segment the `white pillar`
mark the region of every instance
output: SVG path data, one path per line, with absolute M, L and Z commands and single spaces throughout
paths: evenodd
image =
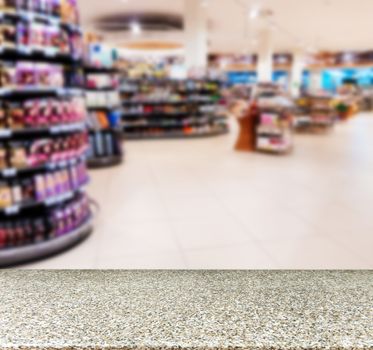
M 259 50 L 257 70 L 258 76 L 258 83 L 265 82 L 271 82 L 273 77 L 273 37 L 272 28 L 266 26 L 260 30 L 259 35 Z
M 187 69 L 198 68 L 206 68 L 208 63 L 208 41 L 207 18 L 206 7 L 202 6 L 200 0 L 184 0 L 185 4 L 184 19 L 185 41 L 186 61 Z
M 318 70 L 312 70 L 310 73 L 310 90 L 312 93 L 316 93 L 322 90 L 322 72 Z
M 305 56 L 303 52 L 301 51 L 295 51 L 293 54 L 293 60 L 291 69 L 290 84 L 290 92 L 292 96 L 292 97 L 296 98 L 300 96 L 301 87 L 303 78 L 303 72 L 306 66 L 305 63 Z

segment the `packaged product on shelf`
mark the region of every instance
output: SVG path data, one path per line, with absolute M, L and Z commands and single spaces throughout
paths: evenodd
M 86 96 L 87 106 L 92 107 L 106 107 L 108 106 L 107 95 L 105 92 L 94 92 L 88 91 L 87 93 L 86 91 Z
M 111 127 L 114 128 L 120 127 L 121 123 L 122 116 L 122 112 L 119 110 L 112 110 L 114 111 L 110 111 L 107 115 L 107 118 Z
M 64 74 L 64 78 L 65 86 L 70 87 L 82 88 L 84 85 L 84 75 L 82 71 L 78 71 L 74 68 L 70 67 L 65 67 Z
M 61 17 L 64 22 L 69 23 L 75 24 L 79 23 L 79 15 L 77 7 L 77 3 L 76 0 L 60 0 L 61 16 Z
M 48 212 L 45 217 L 31 217 L 20 219 L 13 221 L 0 222 L 0 248 L 11 248 L 13 247 L 40 243 L 67 234 L 77 228 L 87 220 L 91 214 L 87 198 L 83 196 L 77 198 L 63 206 L 57 208 Z
M 92 134 L 90 134 L 89 137 L 89 144 L 87 154 L 87 158 L 89 159 L 93 159 L 95 155 L 95 145 L 94 147 L 95 141 L 95 136 Z
M 88 121 L 91 128 L 94 130 L 106 129 L 110 127 L 109 121 L 107 116 L 106 112 L 93 112 L 89 113 Z
M 0 170 L 2 170 L 6 169 L 7 165 L 7 154 L 6 149 L 3 144 L 0 144 Z
M 119 94 L 115 91 L 111 92 L 108 92 L 106 95 L 107 105 L 110 106 L 119 106 L 120 104 L 120 99 Z
M 26 116 L 25 111 L 18 103 L 11 103 L 13 104 L 9 104 L 7 111 L 7 127 L 8 127 L 13 130 L 17 130 L 22 129 L 25 127 Z
M 38 81 L 39 85 L 49 87 L 63 87 L 64 85 L 63 75 L 62 71 L 62 67 L 55 65 L 44 64 L 40 64 L 36 66 L 37 72 Z
M 16 87 L 33 87 L 38 85 L 38 81 L 39 77 L 37 73 L 35 68 L 36 68 L 35 64 L 27 62 L 18 62 L 16 65 L 16 84 L 15 82 Z
M 27 162 L 27 155 L 24 146 L 20 143 L 12 143 L 10 157 L 10 162 L 14 168 L 21 169 L 27 167 L 28 163 Z
M 71 33 L 69 37 L 69 41 L 70 47 L 69 49 L 71 53 L 74 58 L 82 58 L 84 53 L 84 45 L 82 35 L 79 33 Z
M 28 29 L 29 33 L 28 35 L 29 41 L 26 45 L 30 46 L 34 49 L 43 49 L 43 48 L 48 46 L 48 32 L 49 28 L 42 24 L 36 23 L 31 23 L 27 29 Z
M 25 11 L 30 11 L 30 9 L 31 1 L 29 0 L 16 0 L 16 6 L 18 10 Z
M 59 0 L 50 0 L 47 5 L 48 7 L 48 13 L 49 13 L 53 16 L 57 17 L 61 16 L 61 1 Z
M 104 149 L 104 145 L 103 134 L 96 132 L 95 135 L 95 143 L 94 141 L 95 146 L 95 150 L 98 157 L 101 157 L 105 155 Z
M 37 201 L 42 201 L 46 199 L 47 198 L 46 191 L 46 186 L 44 181 L 44 177 L 41 175 L 37 176 L 36 176 L 34 180 L 35 182 L 35 197 Z
M 35 191 L 34 182 L 32 178 L 28 178 L 21 180 L 22 195 L 23 201 L 25 203 L 29 203 L 33 201 L 34 201 L 35 195 Z
M 17 39 L 17 33 L 16 28 L 12 23 L 5 21 L 3 21 L 0 25 L 0 46 L 3 48 L 14 48 L 16 47 Z
M 1 101 L 0 103 L 0 129 L 3 129 L 7 127 L 7 120 L 6 111 L 3 103 Z
M 0 182 L 0 208 L 4 209 L 5 208 L 10 207 L 12 204 L 12 195 L 11 190 L 8 184 L 4 182 Z
M 16 205 L 22 202 L 22 192 L 21 187 L 19 181 L 18 182 L 17 180 L 12 182 L 12 202 Z
M 79 57 L 76 55 L 80 52 L 77 39 L 81 35 L 70 33 L 61 27 L 35 23 L 19 22 L 17 25 L 16 36 L 14 41 L 19 47 L 26 51 L 32 50 L 47 50 L 51 54 L 67 54 L 72 53 L 75 57 Z
M 109 157 L 110 156 L 114 155 L 113 138 L 112 135 L 107 133 L 105 136 L 105 147 L 106 153 Z
M 17 7 L 17 1 L 15 0 L 0 0 L 0 11 L 7 12 L 15 12 Z
M 3 87 L 12 88 L 17 86 L 17 70 L 14 64 L 7 62 L 2 62 L 0 68 L 0 86 Z
M 24 102 L 20 102 L 8 103 L 6 107 L 3 110 L 4 116 L 1 120 L 0 125 L 13 129 L 36 128 L 45 127 L 60 124 L 74 123 L 84 121 L 85 117 L 84 102 L 83 98 L 75 98 L 67 101 L 52 99 L 40 99 L 28 100 Z
M 5 143 L 0 145 L 0 154 L 1 158 L 0 169 L 10 168 L 23 169 L 30 167 L 40 166 L 50 162 L 59 162 L 66 161 L 83 156 L 86 150 L 87 136 L 85 133 L 58 139 L 42 139 L 34 141 L 11 142 L 8 144 Z

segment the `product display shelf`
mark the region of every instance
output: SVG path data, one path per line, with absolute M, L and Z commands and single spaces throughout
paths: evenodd
M 7 249 L 0 252 L 0 268 L 8 267 L 49 257 L 62 252 L 72 247 L 86 239 L 93 231 L 93 225 L 92 223 L 93 217 L 89 217 L 81 226 L 66 235 L 61 236 L 51 240 L 32 245 L 21 247 Z
M 156 130 L 149 133 L 145 132 L 144 133 L 138 132 L 139 133 L 130 134 L 126 136 L 126 140 L 146 140 L 169 139 L 191 139 L 198 138 L 213 137 L 229 133 L 229 128 L 223 124 L 221 127 L 216 127 L 215 129 L 211 129 L 204 131 L 187 133 L 183 131 L 160 131 L 158 134 Z
M 332 99 L 327 96 L 312 96 L 311 95 L 301 98 L 297 101 L 297 105 L 294 123 L 294 125 L 297 131 L 306 132 L 316 132 L 314 133 L 329 131 L 335 124 L 336 118 L 336 114 L 332 106 Z
M 48 127 L 22 129 L 16 130 L 18 129 L 0 128 L 0 140 L 27 138 L 34 136 L 40 137 L 43 136 L 50 136 L 64 134 L 74 133 L 78 132 L 82 132 L 86 130 L 85 122 L 80 122 L 78 123 L 74 123 L 63 125 L 55 125 Z
M 11 167 L 0 170 L 0 179 L 7 179 L 16 178 L 33 174 L 41 173 L 61 169 L 65 169 L 81 162 L 86 162 L 86 151 L 84 151 L 81 156 L 67 160 L 53 161 L 43 164 L 44 165 L 33 166 L 22 168 L 17 168 Z
M 42 96 L 43 97 L 82 97 L 84 92 L 80 89 L 73 87 L 69 88 L 57 87 L 43 87 L 37 86 L 35 87 L 0 87 L 0 97 L 14 100 L 19 99 L 25 98 L 25 97 L 29 98 Z
M 291 151 L 293 147 L 292 122 L 292 117 L 287 109 L 272 107 L 261 107 L 259 110 L 259 122 L 256 129 L 256 140 L 257 150 L 262 152 L 279 153 L 287 153 Z
M 88 158 L 88 165 L 90 169 L 100 169 L 120 165 L 123 161 L 122 133 L 118 125 L 120 123 L 121 113 L 118 85 L 117 69 L 108 67 L 97 67 L 85 66 L 87 107 L 89 114 L 89 128 L 90 148 Z
M 80 184 L 78 188 L 67 191 L 62 194 L 55 195 L 43 200 L 37 200 L 21 204 L 16 204 L 5 208 L 0 210 L 0 217 L 6 218 L 7 217 L 13 217 L 26 212 L 34 212 L 40 209 L 50 208 L 62 204 L 67 201 L 73 199 L 79 193 L 84 193 L 83 184 Z
M 225 109 L 221 102 L 221 97 L 220 93 L 221 83 L 217 81 L 188 79 L 184 80 L 160 79 L 124 79 L 121 83 L 121 94 L 123 109 L 123 129 L 126 139 L 131 140 L 138 139 L 183 138 L 188 138 L 208 136 L 215 136 L 227 133 L 229 129 L 226 120 Z
M 10 61 L 21 58 L 27 61 L 45 62 L 58 63 L 64 64 L 79 63 L 80 59 L 76 59 L 67 54 L 55 52 L 54 50 L 30 48 L 19 46 L 15 48 L 0 48 L 0 59 L 5 61 Z
M 86 152 L 88 144 L 84 95 L 80 65 L 82 49 L 79 45 L 81 33 L 79 26 L 72 22 L 66 22 L 60 17 L 42 13 L 29 12 L 15 8 L 30 2 L 25 0 L 21 2 L 6 2 L 6 6 L 14 8 L 5 10 L 0 4 L 0 137 L 0 267 L 6 267 L 44 258 L 68 249 L 88 236 L 92 230 L 92 215 L 89 201 L 85 188 L 89 180 L 86 168 Z M 51 30 L 57 36 L 66 31 L 65 39 L 71 39 L 70 34 L 74 35 L 74 46 L 71 41 L 58 44 L 68 45 L 70 52 L 59 52 L 48 47 L 43 48 L 19 43 L 19 35 L 13 35 L 18 22 L 29 23 L 29 30 L 40 29 L 40 23 L 45 31 Z M 76 7 L 74 0 L 65 0 L 66 9 L 75 13 Z M 10 48 L 9 42 L 14 40 Z
M 80 26 L 76 24 L 67 22 L 63 20 L 61 16 L 35 12 L 35 11 L 24 10 L 13 7 L 15 8 L 0 9 L 0 20 L 11 20 L 28 22 L 33 23 L 41 23 L 52 26 L 55 26 L 66 29 L 72 32 L 75 32 L 81 34 L 82 30 Z
M 102 66 L 94 66 L 86 65 L 84 68 L 86 74 L 119 74 L 119 70 L 118 69 L 114 67 Z M 118 90 L 117 88 L 116 90 Z

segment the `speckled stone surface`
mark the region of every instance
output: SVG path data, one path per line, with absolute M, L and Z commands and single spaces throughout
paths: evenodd
M 373 349 L 373 271 L 347 272 L 313 272 L 283 271 L 263 272 L 226 271 L 218 272 L 196 271 L 5 271 L 0 273 L 0 349 L 205 349 Z

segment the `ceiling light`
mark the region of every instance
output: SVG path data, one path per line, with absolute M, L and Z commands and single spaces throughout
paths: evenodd
M 259 17 L 259 14 L 260 12 L 258 8 L 254 8 L 249 11 L 249 15 L 250 19 L 254 20 L 255 19 Z
M 137 35 L 141 34 L 142 30 L 140 23 L 136 22 L 132 22 L 130 25 L 130 27 L 132 34 Z

